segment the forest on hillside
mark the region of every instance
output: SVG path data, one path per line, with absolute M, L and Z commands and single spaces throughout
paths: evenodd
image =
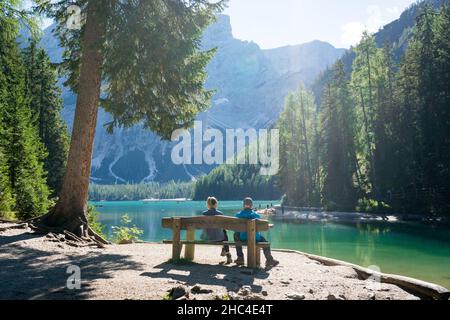
M 137 201 L 147 199 L 193 199 L 195 182 L 178 182 L 172 181 L 167 183 L 160 183 L 154 182 L 150 183 L 129 185 L 125 184 L 111 185 L 101 185 L 91 184 L 89 188 L 89 200 L 94 201 Z
M 211 196 L 219 197 L 220 200 L 236 200 L 251 196 L 256 200 L 277 200 L 281 198 L 281 193 L 275 185 L 275 181 L 273 177 L 260 175 L 260 166 L 256 165 L 222 165 L 214 170 L 209 174 L 198 179 L 195 184 L 194 200 L 204 200 Z
M 281 132 L 281 171 L 276 181 L 285 194 L 284 203 L 296 206 L 324 206 L 332 210 L 344 210 L 412 212 L 439 214 L 448 214 L 450 193 L 450 12 L 448 5 L 437 11 L 425 5 L 418 15 L 407 50 L 399 62 L 395 58 L 392 43 L 386 42 L 379 48 L 373 34 L 365 33 L 361 41 L 353 50 L 354 58 L 350 73 L 341 59 L 334 65 L 321 93 L 320 99 L 314 99 L 314 95 L 302 87 L 288 97 L 278 125 Z

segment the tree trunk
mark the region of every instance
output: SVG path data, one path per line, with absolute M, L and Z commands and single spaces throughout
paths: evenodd
M 88 190 L 91 170 L 91 163 L 99 103 L 101 82 L 103 58 L 100 44 L 104 34 L 104 24 L 101 20 L 100 14 L 97 14 L 97 9 L 101 7 L 97 1 L 90 1 L 87 10 L 87 18 L 83 38 L 83 47 L 76 109 L 70 148 L 65 175 L 59 200 L 53 211 L 43 218 L 41 223 L 48 227 L 63 229 L 80 236 L 86 236 L 88 228 L 86 215 L 87 211 Z
M 307 170 L 308 178 L 308 182 L 309 186 L 308 187 L 308 204 L 310 207 L 312 202 L 312 198 L 313 184 L 312 179 L 311 160 L 309 150 L 309 144 L 306 125 L 307 125 L 306 120 L 305 107 L 303 98 L 303 94 L 301 91 L 300 96 L 302 125 L 302 129 L 305 143 L 306 161 Z

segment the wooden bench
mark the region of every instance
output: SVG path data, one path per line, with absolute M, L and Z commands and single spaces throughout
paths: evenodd
M 225 245 L 234 246 L 247 246 L 247 264 L 249 268 L 255 268 L 260 266 L 260 257 L 261 249 L 265 247 L 269 247 L 271 243 L 261 242 L 256 244 L 256 232 L 261 232 L 268 231 L 271 226 L 267 220 L 248 220 L 222 216 L 199 216 L 197 217 L 186 217 L 162 218 L 162 226 L 166 229 L 172 229 L 173 235 L 172 240 L 164 240 L 163 243 L 168 244 L 172 244 L 172 260 L 180 260 L 183 245 L 185 245 L 185 259 L 193 261 L 195 256 L 195 245 L 212 245 L 221 246 Z M 247 232 L 249 240 L 245 243 L 235 242 L 199 241 L 195 240 L 195 232 L 199 229 L 222 229 L 237 232 Z M 186 240 L 180 240 L 180 234 L 182 230 L 186 230 Z

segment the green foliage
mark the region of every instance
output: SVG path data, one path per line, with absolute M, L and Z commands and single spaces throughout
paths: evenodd
M 22 55 L 16 40 L 18 36 L 20 26 L 27 26 L 35 38 L 37 34 L 34 18 L 22 8 L 22 1 L 10 0 L 0 2 L 0 62 L 2 66 L 0 73 L 0 212 L 15 211 L 18 218 L 26 219 L 46 213 L 51 204 L 49 200 L 50 191 L 47 182 L 47 171 L 51 173 L 48 180 L 51 189 L 56 190 L 64 168 L 67 149 L 67 135 L 65 126 L 59 114 L 62 108 L 55 70 L 51 65 L 49 59 L 43 50 L 36 48 L 35 40 L 31 40 L 31 44 Z
M 49 190 L 46 184 L 46 173 L 42 163 L 46 156 L 46 152 L 39 138 L 36 126 L 35 126 L 29 104 L 31 99 L 26 95 L 25 68 L 20 51 L 14 37 L 9 33 L 8 29 L 0 29 L 0 60 L 2 67 L 0 71 L 0 85 L 1 91 L 0 96 L 2 108 L 0 109 L 3 132 L 1 132 L 0 140 L 5 160 L 4 164 L 7 168 L 10 186 L 15 200 L 14 210 L 19 218 L 24 219 L 46 213 L 50 203 L 48 202 Z M 4 19 L 0 18 L 2 24 Z
M 447 5 L 438 13 L 429 7 L 425 7 L 419 16 L 412 40 L 399 72 L 396 96 L 398 103 L 395 107 L 396 124 L 393 128 L 393 134 L 398 145 L 398 153 L 394 175 L 396 188 L 392 194 L 392 201 L 396 206 L 409 210 L 412 206 L 423 212 L 429 212 L 441 214 L 448 213 L 450 206 L 448 200 L 450 188 L 450 144 L 449 140 L 450 126 L 448 119 L 450 112 L 448 107 L 450 103 L 449 94 L 450 51 L 448 30 L 449 24 L 450 10 Z
M 173 300 L 169 292 L 167 293 L 163 296 L 163 301 L 169 301 Z
M 318 140 L 318 114 L 313 95 L 302 87 L 295 92 L 290 94 L 286 99 L 285 108 L 280 117 L 278 125 L 280 132 L 280 171 L 278 177 L 278 184 L 283 187 L 286 193 L 285 201 L 291 205 L 303 206 L 320 204 L 320 175 Z
M 132 221 L 128 215 L 124 215 L 121 219 L 121 226 L 112 226 L 113 232 L 113 238 L 112 238 L 115 243 L 122 244 L 126 244 L 134 242 L 139 240 L 139 237 L 143 234 L 142 230 L 136 227 L 136 225 L 131 225 Z
M 372 199 L 364 198 L 358 200 L 358 203 L 356 207 L 356 211 L 360 212 L 373 213 L 385 213 L 390 211 L 391 207 L 387 204 L 381 201 L 379 201 Z
M 321 98 L 319 138 L 312 141 L 319 141 L 319 153 L 310 153 L 310 162 L 320 164 L 317 170 L 321 204 L 330 210 L 353 210 L 372 212 L 402 211 L 441 214 L 448 214 L 450 207 L 450 122 L 450 85 L 450 7 L 445 5 L 439 12 L 428 6 L 421 6 L 418 12 L 416 26 L 408 31 L 410 42 L 402 61 L 397 65 L 394 45 L 387 42 L 381 48 L 373 35 L 365 33 L 361 41 L 345 59 L 354 58 L 350 72 L 341 60 L 327 73 Z M 292 96 L 286 101 L 286 107 L 279 124 L 285 133 L 281 147 L 284 178 L 280 180 L 281 187 L 286 193 L 287 203 L 304 206 L 317 204 L 304 196 L 312 184 L 305 177 L 305 155 L 307 134 L 299 137 L 305 122 L 293 111 L 295 104 Z
M 0 3 L 0 29 L 2 33 L 7 35 L 8 40 L 12 40 L 16 39 L 17 34 L 20 27 L 26 27 L 30 32 L 33 36 L 37 36 L 39 32 L 38 23 L 37 18 L 24 8 L 24 0 L 2 0 Z
M 224 301 L 230 301 L 231 299 L 229 295 L 227 294 L 225 294 L 223 295 L 221 300 Z
M 365 184 L 369 192 L 373 186 L 369 183 L 374 182 L 375 168 L 374 158 L 375 140 L 375 132 L 374 127 L 377 120 L 376 89 L 377 89 L 376 82 L 379 75 L 380 59 L 381 58 L 380 51 L 376 44 L 374 36 L 365 32 L 361 41 L 355 48 L 356 57 L 353 64 L 350 87 L 352 89 L 353 99 L 355 103 L 355 107 L 357 119 L 356 126 L 356 142 L 358 154 L 358 158 L 361 169 L 361 178 L 365 178 Z
M 356 114 L 352 98 L 350 94 L 350 90 L 343 64 L 338 61 L 333 70 L 333 76 L 325 90 L 321 108 L 321 131 L 320 145 L 321 147 L 320 162 L 322 166 L 323 184 L 323 203 L 327 206 L 349 209 L 353 208 L 357 197 L 355 183 L 355 177 L 359 185 L 361 178 L 357 159 L 355 138 L 356 134 Z
M 33 119 L 37 126 L 40 139 L 43 143 L 48 154 L 44 161 L 44 168 L 49 173 L 47 182 L 54 196 L 58 195 L 61 188 L 65 169 L 69 145 L 69 136 L 67 132 L 67 127 L 60 114 L 63 107 L 61 97 L 61 92 L 58 86 L 56 70 L 52 65 L 49 58 L 43 49 L 38 49 L 35 41 L 31 40 L 29 45 L 24 51 L 24 61 L 27 68 L 26 79 L 28 96 L 30 100 L 30 107 L 32 111 Z
M 173 181 L 164 184 L 155 182 L 145 184 L 131 185 L 99 185 L 91 184 L 89 190 L 89 199 L 92 201 L 135 201 L 147 199 L 178 199 L 182 198 L 189 199 L 193 198 L 194 182 L 177 182 Z
M 202 32 L 215 19 L 215 14 L 223 8 L 225 1 L 211 1 L 203 0 L 185 1 L 179 0 L 125 1 L 126 5 L 120 1 L 94 1 L 80 0 L 75 2 L 81 9 L 84 14 L 89 4 L 95 7 L 103 33 L 102 39 L 98 39 L 98 45 L 103 53 L 103 80 L 109 85 L 104 87 L 103 107 L 113 115 L 113 121 L 107 126 L 111 132 L 116 126 L 129 127 L 141 122 L 145 126 L 168 140 L 174 130 L 191 126 L 197 114 L 208 107 L 212 92 L 204 90 L 203 86 L 207 75 L 205 69 L 215 50 L 202 52 L 200 47 Z M 55 29 L 65 51 L 61 68 L 67 75 L 67 84 L 77 93 L 84 27 L 79 30 L 70 30 L 62 23 Z M 54 2 L 46 0 L 37 0 L 39 8 L 59 21 L 65 21 L 67 17 L 66 8 L 74 2 L 69 0 Z
M 280 198 L 280 193 L 277 189 L 274 184 L 273 178 L 260 175 L 260 166 L 256 165 L 223 165 L 213 170 L 210 174 L 200 178 L 195 184 L 194 200 L 203 201 L 208 197 L 213 196 L 217 197 L 221 200 L 233 200 L 242 199 L 251 195 L 256 200 L 275 200 Z
M 90 205 L 88 206 L 87 217 L 88 223 L 90 227 L 95 232 L 99 235 L 106 239 L 107 238 L 104 232 L 105 226 L 100 223 L 98 219 L 98 218 L 100 214 L 96 209 L 94 206 Z
M 8 168 L 6 165 L 6 158 L 0 145 L 0 216 L 5 216 L 12 211 L 12 208 L 14 204 L 14 200 L 12 194 L 10 183 L 8 176 Z

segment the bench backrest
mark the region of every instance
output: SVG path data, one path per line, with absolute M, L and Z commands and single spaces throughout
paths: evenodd
M 164 218 L 162 220 L 162 227 L 168 229 L 172 229 L 175 219 L 179 219 L 181 227 L 180 228 L 181 230 L 196 229 L 223 229 L 238 232 L 247 232 L 247 225 L 250 220 L 236 218 L 232 217 L 222 216 L 198 216 L 196 217 L 186 217 Z M 255 232 L 263 232 L 269 230 L 269 222 L 265 220 L 255 220 L 256 228 Z

